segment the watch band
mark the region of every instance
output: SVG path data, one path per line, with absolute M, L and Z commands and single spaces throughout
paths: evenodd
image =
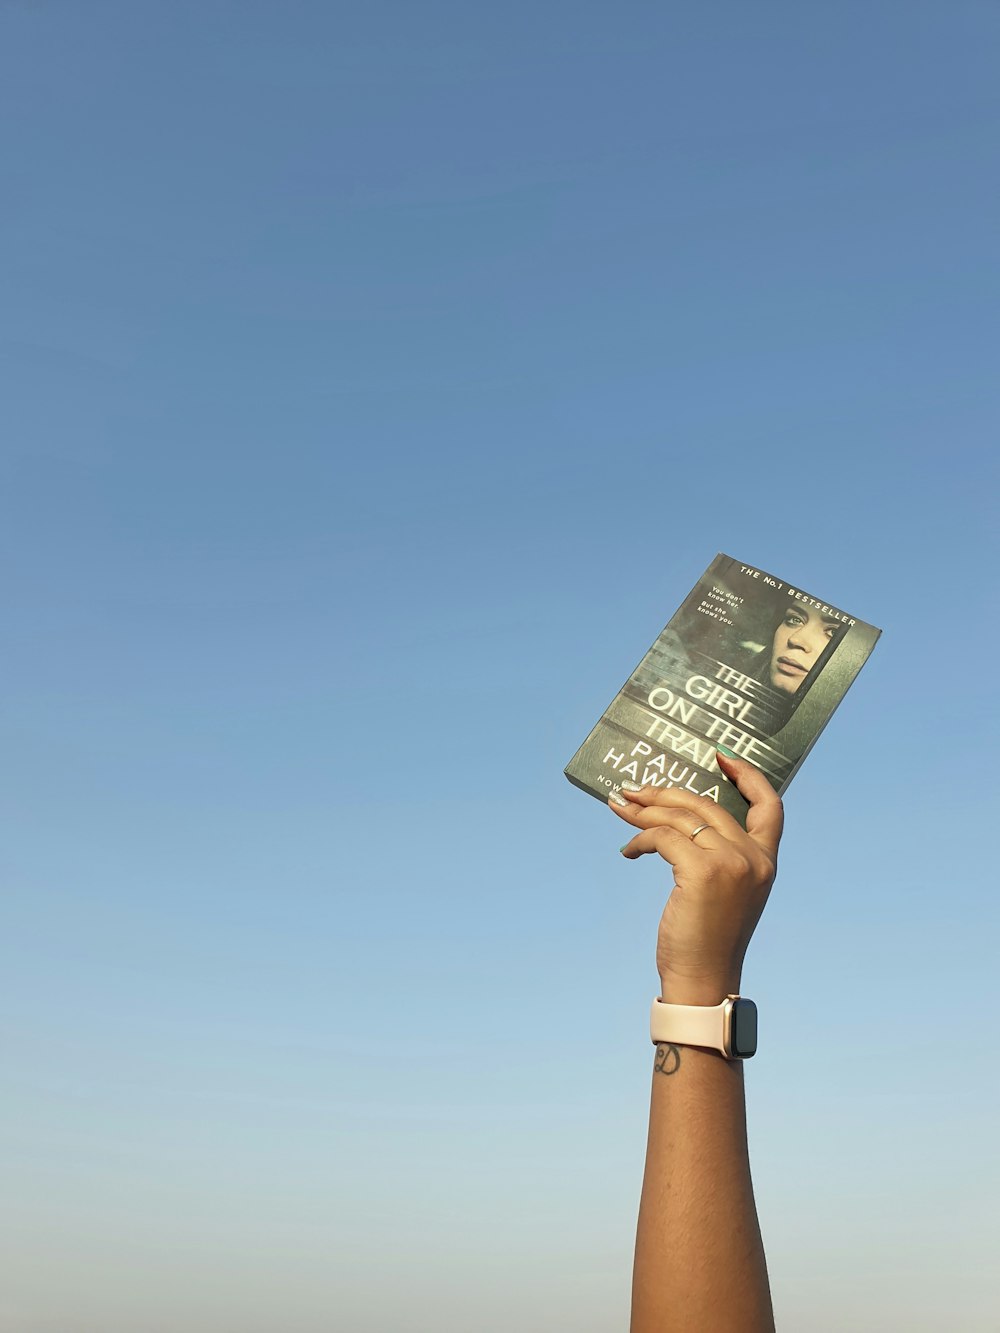
M 655 998 L 651 1006 L 650 1033 L 652 1042 L 697 1046 L 715 1050 L 728 1059 L 742 1059 L 754 1055 L 756 1048 L 756 1009 L 752 1001 L 731 994 L 718 1006 L 695 1006 L 671 1004 Z M 741 1014 L 747 1021 L 739 1026 L 734 1021 L 737 1005 L 741 1006 Z

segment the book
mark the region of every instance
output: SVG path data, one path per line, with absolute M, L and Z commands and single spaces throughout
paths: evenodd
M 641 786 L 676 787 L 712 798 L 745 825 L 747 803 L 716 764 L 717 747 L 721 745 L 757 766 L 782 795 L 873 649 L 881 630 L 758 568 L 719 553 L 651 647 L 564 770 L 571 783 L 604 802 L 626 779 Z

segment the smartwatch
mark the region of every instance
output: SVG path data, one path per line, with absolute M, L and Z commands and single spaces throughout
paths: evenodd
M 735 995 L 730 995 L 718 1006 L 691 1006 L 666 1003 L 658 997 L 651 1004 L 650 1033 L 653 1044 L 663 1043 L 704 1047 L 720 1052 L 727 1060 L 752 1058 L 757 1049 L 757 1009 L 753 1000 Z

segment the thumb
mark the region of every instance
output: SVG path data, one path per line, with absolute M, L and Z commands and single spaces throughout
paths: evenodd
M 720 751 L 717 755 L 717 761 L 725 776 L 731 779 L 741 794 L 749 803 L 746 825 L 747 834 L 775 859 L 783 828 L 783 807 L 780 799 L 763 772 L 748 761 L 727 755 Z

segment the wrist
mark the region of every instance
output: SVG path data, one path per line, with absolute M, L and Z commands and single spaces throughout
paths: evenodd
M 736 971 L 697 977 L 678 976 L 671 973 L 661 973 L 661 999 L 666 1003 L 696 1006 L 718 1006 L 730 995 L 738 995 L 740 991 L 741 973 Z

